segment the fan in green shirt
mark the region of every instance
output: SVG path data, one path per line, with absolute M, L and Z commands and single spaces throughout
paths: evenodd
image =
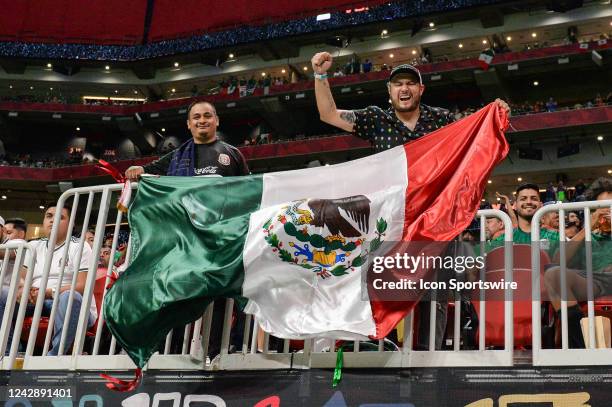
M 545 228 L 540 228 L 540 248 L 548 253 L 551 259 L 552 259 L 558 250 L 559 246 L 559 233 Z M 513 230 L 513 244 L 531 244 L 531 233 L 527 233 L 518 227 Z M 504 245 L 505 236 L 503 234 L 487 243 L 486 248 L 487 252 L 493 249 Z
M 610 267 L 612 267 L 612 239 L 609 232 L 606 233 L 599 230 L 597 230 L 591 234 L 591 241 L 592 269 L 594 273 L 601 273 L 611 271 Z M 576 253 L 568 263 L 568 267 L 586 270 L 586 250 L 584 244 L 580 244 L 579 248 Z M 612 279 L 612 273 L 610 275 Z
M 527 183 L 519 186 L 516 191 L 516 212 L 518 225 L 513 230 L 513 243 L 518 244 L 531 244 L 531 221 L 535 213 L 542 205 L 539 193 L 539 187 L 535 184 Z M 559 243 L 559 235 L 557 231 L 541 228 L 540 231 L 540 245 L 541 249 L 546 251 L 552 259 L 558 249 Z M 487 243 L 486 248 L 487 252 L 493 249 L 504 245 L 505 234 L 501 234 Z
M 587 300 L 587 277 L 585 247 L 585 229 L 577 233 L 567 246 L 566 255 L 567 264 L 571 267 L 575 267 L 579 269 L 568 269 L 566 274 L 569 344 L 570 348 L 584 348 L 584 342 L 581 331 L 580 319 L 584 316 L 577 302 Z M 585 219 L 585 222 L 590 221 L 591 227 L 593 283 L 593 294 L 595 298 L 612 294 L 612 242 L 610 232 L 610 206 L 592 210 L 591 219 Z M 561 296 L 560 291 L 561 271 L 558 266 L 545 271 L 545 281 L 551 301 L 555 309 L 559 311 Z M 601 177 L 594 182 L 585 194 L 588 200 L 612 200 L 612 178 Z

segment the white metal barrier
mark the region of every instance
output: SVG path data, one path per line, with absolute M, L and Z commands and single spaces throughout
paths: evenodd
M 0 328 L 0 350 L 2 357 L 1 369 L 8 370 L 13 368 L 17 356 L 20 339 L 20 333 L 22 329 L 28 303 L 28 297 L 32 279 L 35 259 L 32 248 L 27 242 L 9 242 L 0 246 L 0 252 L 2 260 L 0 270 L 1 297 L 4 308 Z M 19 292 L 22 275 L 22 266 L 27 266 L 27 271 L 24 277 L 23 288 L 20 297 Z M 13 319 L 15 319 L 13 340 L 8 344 Z M 10 282 L 8 287 L 4 286 L 5 276 L 10 273 Z M 17 316 L 13 318 L 17 306 Z
M 532 251 L 532 286 L 533 364 L 538 366 L 589 365 L 612 365 L 612 349 L 595 349 L 595 327 L 592 256 L 590 243 L 592 234 L 590 221 L 592 209 L 601 208 L 612 208 L 612 200 L 552 204 L 541 208 L 534 214 L 531 225 Z M 541 305 L 540 280 L 540 223 L 543 215 L 552 212 L 559 212 L 559 236 L 560 242 L 566 242 L 565 229 L 565 217 L 566 211 L 584 211 L 585 251 L 585 259 L 587 279 L 587 292 L 589 341 L 585 344 L 587 349 L 570 349 L 568 345 L 568 317 L 567 284 L 566 277 L 568 272 L 565 243 L 561 243 L 559 247 L 559 261 L 561 293 L 560 297 L 561 323 L 561 349 L 543 349 L 541 341 L 541 324 L 540 309 Z
M 66 339 L 68 315 L 66 315 L 58 356 L 47 356 L 53 324 L 49 323 L 42 350 L 36 347 L 38 329 L 43 312 L 44 294 L 51 266 L 51 256 L 36 260 L 43 263 L 41 284 L 23 363 L 24 369 L 79 369 L 118 370 L 135 368 L 132 362 L 117 346 L 115 340 L 104 326 L 102 304 L 98 304 L 99 311 L 94 333 L 88 332 L 87 319 L 96 281 L 97 261 L 107 227 L 112 229 L 111 263 L 117 248 L 119 231 L 125 216 L 115 209 L 115 202 L 123 185 L 116 184 L 72 189 L 62 194 L 57 204 L 53 228 L 49 237 L 49 247 L 55 247 L 62 206 L 72 203 L 67 235 L 71 237 L 76 225 L 81 225 L 80 232 L 83 237 L 90 224 L 96 224 L 93 246 L 93 261 L 88 266 L 87 275 L 75 338 L 71 351 Z M 244 327 L 236 328 L 231 325 L 234 301 L 230 299 L 225 302 L 223 313 L 223 332 L 212 332 L 215 304 L 210 304 L 201 318 L 193 323 L 169 333 L 159 352 L 153 355 L 146 367 L 153 369 L 229 369 L 233 370 L 287 368 L 334 367 L 337 355 L 333 343 L 327 353 L 315 348 L 315 340 L 306 340 L 302 350 L 290 352 L 290 340 L 281 341 L 277 349 L 270 350 L 270 335 L 262 333 L 250 315 L 245 316 Z M 344 352 L 344 366 L 349 367 L 488 366 L 509 366 L 513 364 L 513 319 L 512 292 L 506 292 L 504 308 L 504 349 L 487 349 L 485 331 L 485 292 L 481 290 L 478 350 L 461 350 L 461 304 L 458 298 L 454 303 L 453 350 L 437 350 L 434 343 L 436 332 L 436 301 L 431 301 L 428 350 L 413 350 L 413 312 L 406 317 L 401 349 L 385 350 L 385 342 L 381 340 L 375 345 L 376 351 L 364 351 L 365 343 L 353 342 L 353 351 Z M 478 211 L 481 224 L 481 253 L 485 252 L 485 221 L 487 217 L 496 217 L 502 220 L 507 230 L 512 230 L 511 221 L 505 213 L 497 210 Z M 512 281 L 512 250 L 505 250 L 504 263 L 505 281 Z M 230 340 L 232 333 L 242 337 L 241 346 L 230 353 Z M 106 272 L 104 288 L 112 281 L 112 266 Z M 53 321 L 58 301 L 56 295 L 50 313 L 50 321 Z M 85 243 L 82 238 L 78 243 L 80 259 Z M 5 339 L 7 326 L 3 323 L 0 338 Z M 75 290 L 76 276 L 75 272 L 71 284 L 71 293 Z M 11 351 L 17 349 L 18 341 L 13 340 Z M 506 239 L 507 249 L 512 237 L 508 232 Z M 128 242 L 126 260 L 129 261 L 130 244 Z M 219 355 L 209 350 L 219 348 Z M 10 368 L 11 364 L 3 364 L 2 368 Z M 480 277 L 486 279 L 484 269 Z M 98 216 L 93 222 L 95 210 Z M 69 248 L 65 245 L 64 256 Z M 107 224 L 109 218 L 115 220 Z

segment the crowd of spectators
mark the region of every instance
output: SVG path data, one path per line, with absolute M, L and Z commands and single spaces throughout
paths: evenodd
M 222 78 L 217 84 L 203 91 L 198 90 L 197 85 L 193 85 L 190 93 L 191 97 L 222 94 L 223 95 L 236 95 L 243 97 L 254 95 L 256 89 L 263 89 L 263 94 L 267 95 L 272 89 L 278 92 L 278 88 L 291 83 L 287 77 L 264 76 L 257 79 L 252 75 L 248 79 L 244 76 L 231 76 Z M 141 104 L 146 103 L 146 99 L 140 100 L 117 100 L 110 97 L 106 99 L 89 99 L 77 100 L 64 97 L 60 91 L 50 91 L 45 95 L 38 94 L 0 95 L 0 101 L 6 101 L 30 103 L 36 102 L 43 103 L 83 103 L 87 105 L 108 105 L 119 106 Z M 517 103 L 511 105 L 514 115 L 544 112 L 552 112 L 558 110 L 579 109 L 585 107 L 602 106 L 610 103 L 612 95 L 609 93 L 605 98 L 599 95 L 593 100 L 560 108 L 552 97 L 545 101 Z M 393 69 L 393 65 L 384 63 L 374 64 L 369 58 L 365 58 L 362 63 L 360 56 L 353 54 L 345 64 L 336 68 L 332 74 L 334 78 Z M 426 64 L 451 60 L 448 56 L 442 55 L 434 57 L 428 48 L 424 48 L 407 60 L 397 61 L 398 64 L 409 63 L 416 66 Z M 492 48 L 496 54 L 510 51 L 507 44 L 495 34 L 491 37 Z M 298 74 L 292 78 L 292 82 L 298 82 L 312 80 L 308 75 Z M 526 49 L 550 46 L 549 43 L 536 43 L 525 45 Z M 563 43 L 571 42 L 568 36 Z M 459 58 L 465 58 L 467 54 L 461 54 Z M 607 34 L 601 34 L 602 38 L 606 38 Z M 186 96 L 181 94 L 181 98 Z
M 47 153 L 34 155 L 30 154 L 10 154 L 0 155 L 0 166 L 12 166 L 38 168 L 53 168 L 76 165 L 91 164 L 91 159 L 81 151 L 70 153 L 55 154 Z M 599 92 L 594 98 L 582 103 L 574 103 L 562 106 L 558 105 L 554 98 L 550 97 L 547 102 L 537 101 L 533 103 L 525 102 L 521 104 L 510 103 L 512 110 L 512 116 L 517 116 L 530 114 L 588 108 L 612 104 L 612 91 L 604 99 Z M 249 135 L 243 139 L 241 146 L 249 146 L 280 143 L 337 136 L 338 133 L 309 135 L 305 134 L 299 134 L 289 138 L 279 138 L 269 133 L 263 133 L 256 135 Z M 484 106 L 483 104 L 461 108 L 457 106 L 450 109 L 455 119 L 459 120 L 472 114 Z M 135 158 L 123 156 L 117 153 L 115 149 L 110 148 L 101 158 L 110 162 Z M 257 81 L 252 85 L 247 80 L 247 93 L 260 86 Z M 158 153 L 165 153 L 169 151 L 167 147 Z M 225 80 L 223 89 L 230 82 Z M 275 78 L 281 82 L 283 78 Z M 175 145 L 170 145 L 172 150 Z
M 541 200 L 544 204 L 556 203 L 579 202 L 585 201 L 585 191 L 588 189 L 589 185 L 585 184 L 583 179 L 578 179 L 574 185 L 575 186 L 567 186 L 562 179 L 555 182 L 551 181 L 547 184 L 545 190 L 540 190 Z
M 551 112 L 569 110 L 606 106 L 612 104 L 612 92 L 610 92 L 603 98 L 601 93 L 597 93 L 594 98 L 586 101 L 567 104 L 560 106 L 553 97 L 549 97 L 547 101 L 539 100 L 532 103 L 528 101 L 521 103 L 510 103 L 513 116 L 528 114 L 547 112 Z
M 244 77 L 231 76 L 228 78 L 223 78 L 218 84 L 218 86 L 211 89 L 207 92 L 209 95 L 214 94 L 223 94 L 232 95 L 237 93 L 241 97 L 253 95 L 256 89 L 263 89 L 264 95 L 268 94 L 271 87 L 277 87 L 285 85 L 289 83 L 288 77 L 283 77 L 267 76 L 256 79 L 254 75 L 247 79 Z M 199 92 L 194 94 L 194 89 L 192 89 L 192 96 L 200 96 Z
M 65 156 L 47 154 L 33 157 L 31 154 L 8 154 L 6 155 L 0 156 L 0 166 L 12 166 L 26 168 L 24 167 L 35 168 L 55 168 L 78 164 L 82 163 L 82 159 L 76 161 L 72 158 Z
M 556 203 L 578 202 L 582 202 L 587 200 L 585 193 L 590 186 L 582 179 L 578 179 L 572 186 L 565 185 L 564 180 L 552 181 L 547 184 L 545 189 L 540 189 L 540 200 L 544 206 Z M 510 215 L 513 219 L 512 212 L 516 210 L 515 195 L 504 195 L 496 192 L 496 201 L 483 200 L 480 209 L 498 209 Z M 584 211 L 567 211 L 564 224 L 566 238 L 570 239 L 584 228 Z M 552 212 L 558 216 L 546 216 L 541 219 L 541 227 L 555 232 L 559 232 L 560 223 L 557 212 Z M 476 219 L 469 228 L 464 232 L 464 240 L 478 241 L 480 238 L 480 227 L 479 220 Z
M 612 104 L 612 91 L 604 99 L 601 95 L 601 93 L 597 93 L 595 98 L 582 102 L 574 102 L 560 106 L 554 98 L 550 97 L 546 103 L 542 101 L 538 101 L 531 103 L 528 101 L 521 103 L 510 103 L 512 117 L 525 115 L 548 112 L 563 111 L 581 109 L 604 106 Z M 451 110 L 456 120 L 466 117 L 483 107 L 483 104 L 478 107 L 469 107 L 462 109 L 456 106 Z
M 330 13 L 332 18 L 322 21 L 317 21 L 316 16 L 260 26 L 249 26 L 243 25 L 226 31 L 212 32 L 181 39 L 168 40 L 134 46 L 75 44 L 31 43 L 17 42 L 0 42 L 0 57 L 10 57 L 51 59 L 72 59 L 118 61 L 126 61 L 147 59 L 176 54 L 198 52 L 204 50 L 260 41 L 267 41 L 280 38 L 384 21 L 406 18 L 464 8 L 500 3 L 502 0 L 430 0 L 410 3 L 409 8 L 405 2 L 397 1 L 389 2 L 376 7 L 370 7 L 367 12 L 346 13 L 342 10 Z
M 82 149 L 71 149 L 71 151 L 64 153 L 41 153 L 23 154 L 14 153 L 0 154 L 0 166 L 10 166 L 26 168 L 55 168 L 79 165 L 84 165 L 93 164 L 94 160 L 92 156 L 83 152 Z M 110 149 L 99 157 L 99 158 L 109 162 L 130 159 L 135 157 L 130 157 L 119 154 L 114 149 Z
M 36 103 L 70 104 L 75 104 L 82 103 L 86 105 L 107 106 L 120 106 L 141 104 L 146 103 L 146 100 L 117 100 L 110 97 L 106 99 L 83 99 L 82 101 L 77 99 L 65 97 L 62 93 L 58 92 L 59 93 L 48 93 L 45 95 L 35 93 L 14 95 L 0 95 L 0 102 Z
M 135 105 L 142 104 L 146 103 L 146 100 L 120 100 L 112 99 L 109 97 L 106 99 L 84 99 L 82 103 L 86 105 L 101 106 L 118 106 Z
M 32 103 L 51 103 L 66 104 L 71 102 L 60 92 L 48 92 L 46 95 L 30 93 L 32 94 L 7 95 L 0 95 L 0 102 L 5 101 L 9 102 Z

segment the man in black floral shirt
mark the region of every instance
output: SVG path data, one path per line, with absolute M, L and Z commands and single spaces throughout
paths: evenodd
M 454 121 L 454 116 L 446 109 L 428 106 L 420 103 L 422 95 L 425 89 L 419 70 L 412 65 L 406 64 L 397 66 L 391 71 L 387 85 L 392 107 L 386 110 L 373 106 L 358 110 L 337 110 L 327 79 L 327 72 L 331 67 L 333 59 L 330 53 L 322 52 L 315 55 L 311 60 L 315 76 L 315 92 L 318 110 L 322 121 L 352 133 L 358 137 L 366 139 L 372 142 L 375 152 L 379 152 L 421 137 Z M 504 101 L 497 99 L 501 107 L 509 111 L 509 107 Z
M 406 64 L 397 66 L 391 71 L 387 85 L 391 106 L 387 111 L 373 105 L 361 110 L 337 110 L 327 79 L 327 72 L 331 67 L 333 59 L 330 53 L 322 52 L 314 55 L 311 61 L 315 77 L 315 92 L 318 110 L 322 121 L 352 133 L 356 136 L 371 141 L 375 152 L 380 152 L 419 138 L 454 121 L 454 115 L 446 109 L 428 106 L 420 103 L 425 87 L 419 70 L 412 65 Z M 416 348 L 426 349 L 429 341 L 429 323 L 430 303 L 422 300 L 419 305 L 421 321 L 426 322 L 420 324 Z M 440 349 L 446 325 L 447 307 L 438 302 L 436 313 L 436 349 Z M 497 103 L 509 113 L 510 109 L 507 103 L 497 98 Z

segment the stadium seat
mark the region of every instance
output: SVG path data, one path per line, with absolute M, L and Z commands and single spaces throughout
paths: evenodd
M 530 347 L 532 343 L 532 309 L 531 294 L 532 286 L 531 281 L 532 277 L 531 270 L 531 245 L 513 245 L 513 258 L 514 264 L 513 281 L 518 284 L 518 288 L 513 291 L 514 307 L 514 348 Z M 485 343 L 487 347 L 504 347 L 504 297 L 503 290 L 487 290 L 485 299 L 489 297 L 495 299 L 486 302 Z M 504 278 L 504 247 L 498 247 L 487 254 L 486 261 L 486 281 L 499 281 Z M 541 298 L 546 298 L 544 282 L 544 273 L 546 265 L 550 264 L 551 260 L 546 252 L 540 251 L 540 266 Z M 472 301 L 480 319 L 480 311 L 479 290 L 475 290 L 472 294 Z
M 118 277 L 116 272 L 113 272 L 109 285 L 105 288 L 106 278 L 106 272 L 105 269 L 103 273 L 97 272 L 93 294 L 96 302 L 97 312 L 99 317 L 103 298 L 103 296 L 106 288 L 110 288 Z M 45 316 L 41 316 L 39 323 L 37 336 L 35 343 L 35 348 L 39 349 L 43 349 L 46 334 L 49 324 L 49 317 Z M 33 318 L 34 317 L 25 317 L 21 333 L 21 341 L 27 343 L 29 336 Z M 97 319 L 93 326 L 87 331 L 86 335 L 89 337 L 95 337 L 98 323 Z
M 105 286 L 106 282 L 106 269 L 99 269 L 96 278 L 93 295 L 96 301 L 97 313 L 99 319 L 101 308 L 103 302 L 103 298 L 105 291 L 111 287 L 117 279 L 118 275 L 116 271 L 113 271 L 111 276 L 109 282 L 108 286 Z M 87 332 L 87 336 L 95 336 L 97 330 L 98 320 L 94 324 Z M 104 322 L 102 322 L 102 327 L 104 326 Z M 101 274 L 100 271 L 104 271 Z

